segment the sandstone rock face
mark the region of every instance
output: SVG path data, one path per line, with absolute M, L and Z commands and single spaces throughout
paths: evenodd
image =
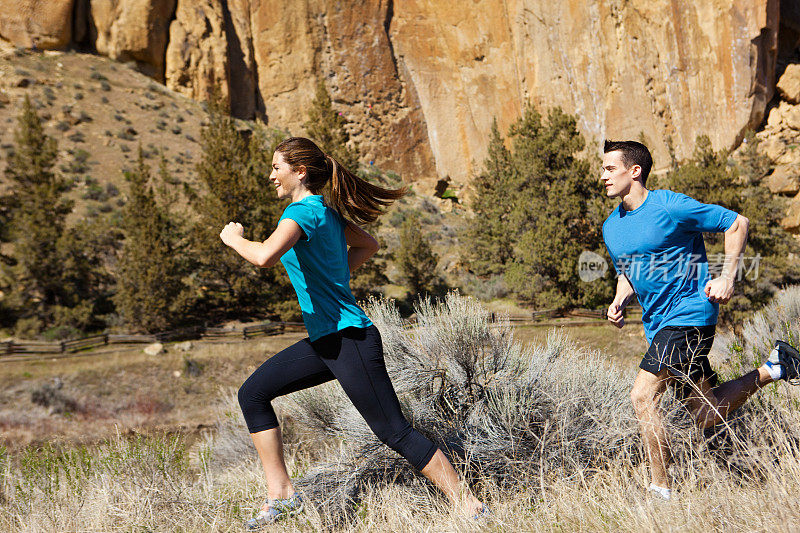
M 425 117 L 418 94 L 404 62 L 394 55 L 394 46 L 390 40 L 389 26 L 392 16 L 392 1 L 383 0 L 359 3 L 357 8 L 341 6 L 338 2 L 328 1 L 326 27 L 331 42 L 329 59 L 329 87 L 335 100 L 344 104 L 348 119 L 354 122 L 353 133 L 362 146 L 367 158 L 381 168 L 397 171 L 414 178 L 435 177 L 435 164 Z
M 259 95 L 256 80 L 257 67 L 255 61 L 255 54 L 252 35 L 250 9 L 250 0 L 228 0 L 226 4 L 228 11 L 224 11 L 228 49 L 229 77 L 229 89 L 231 101 L 231 111 L 234 116 L 244 118 L 264 117 L 264 104 Z
M 74 0 L 0 0 L 0 36 L 18 46 L 46 50 L 66 47 L 70 42 L 72 34 L 72 13 Z
M 335 103 L 352 123 L 351 133 L 364 152 L 366 159 L 385 169 L 398 171 L 408 178 L 434 177 L 434 163 L 424 116 L 414 88 L 403 65 L 396 64 L 387 28 L 391 15 L 392 2 L 385 0 L 339 2 L 332 0 L 302 0 L 288 4 L 280 0 L 251 0 L 251 21 L 256 63 L 258 67 L 258 87 L 270 123 L 302 133 L 302 125 L 307 119 L 305 110 L 312 100 L 319 79 L 324 79 Z
M 777 194 L 795 196 L 800 190 L 800 167 L 792 165 L 780 165 L 774 169 L 773 173 L 766 178 L 766 184 L 772 193 Z
M 219 87 L 226 98 L 228 90 L 228 60 L 225 24 L 221 0 L 178 0 L 175 18 L 169 29 L 169 40 L 166 52 L 165 79 L 168 87 L 196 100 L 204 101 L 208 99 L 214 86 Z
M 800 64 L 789 64 L 776 85 L 780 93 L 782 98 L 789 103 L 796 104 L 800 103 Z
M 91 0 L 89 11 L 90 23 L 95 47 L 99 53 L 121 61 L 136 61 L 143 72 L 160 81 L 164 81 L 164 61 L 169 25 L 175 12 L 176 0 Z
M 587 0 L 556 2 L 529 0 L 455 2 L 445 3 L 434 0 L 408 0 L 395 3 L 391 34 L 396 53 L 404 59 L 422 105 L 438 172 L 462 178 L 472 175 L 485 154 L 486 134 L 495 115 L 502 130 L 519 116 L 526 99 L 539 106 L 559 106 L 580 116 L 580 128 L 595 147 L 605 138 L 638 138 L 642 132 L 655 153 L 656 169 L 668 163 L 666 139 L 672 137 L 679 159 L 691 155 L 697 134 L 708 134 L 717 148 L 734 146 L 745 128 L 758 125 L 772 90 L 778 2 L 766 0 L 712 0 L 705 2 L 635 0 L 621 4 Z
M 623 2 L 600 0 L 472 0 L 466 3 L 436 0 L 110 0 L 48 1 L 47 14 L 68 35 L 72 26 L 79 42 L 93 44 L 100 53 L 122 60 L 136 60 L 148 74 L 193 97 L 204 98 L 212 82 L 226 82 L 234 114 L 241 117 L 261 116 L 271 124 L 300 134 L 317 82 L 324 79 L 335 104 L 351 123 L 351 134 L 360 144 L 367 161 L 411 179 L 451 177 L 454 182 L 468 182 L 481 167 L 494 117 L 504 132 L 529 102 L 541 108 L 556 106 L 576 115 L 592 151 L 598 153 L 603 138 L 645 138 L 653 150 L 657 169 L 668 165 L 667 139 L 671 139 L 678 158 L 690 157 L 698 134 L 708 134 L 716 149 L 735 146 L 746 129 L 758 126 L 775 87 L 780 0 L 630 0 Z M 770 119 L 774 129 L 798 125 L 796 117 L 783 114 Z M 7 9 L 0 12 L 0 34 L 18 18 Z M 42 12 L 45 2 L 0 0 L 7 5 L 35 6 Z M 69 23 L 73 2 L 89 23 Z M 781 86 L 788 96 L 793 91 L 789 76 Z M 76 35 L 88 27 L 87 41 Z M 782 139 L 772 151 L 782 151 Z M 22 40 L 34 30 L 26 28 Z

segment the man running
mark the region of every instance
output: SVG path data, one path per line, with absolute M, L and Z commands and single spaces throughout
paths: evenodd
M 683 401 L 700 428 L 707 428 L 721 422 L 760 388 L 778 379 L 795 380 L 800 372 L 800 353 L 786 343 L 778 341 L 765 364 L 737 379 L 720 384 L 706 357 L 714 340 L 719 304 L 727 304 L 734 292 L 734 281 L 747 240 L 749 221 L 743 216 L 717 205 L 703 204 L 685 195 L 667 190 L 647 190 L 645 184 L 652 165 L 652 156 L 645 145 L 632 141 L 605 141 L 602 180 L 609 198 L 619 198 L 621 202 L 603 224 L 604 240 L 618 275 L 616 295 L 607 312 L 608 320 L 618 328 L 624 327 L 623 308 L 636 295 L 643 309 L 642 321 L 649 346 L 631 391 L 631 397 L 651 470 L 650 491 L 667 500 L 671 495 L 668 467 L 672 460 L 659 403 L 668 384 L 673 386 L 677 397 Z M 710 279 L 702 233 L 724 232 L 725 261 L 719 278 Z

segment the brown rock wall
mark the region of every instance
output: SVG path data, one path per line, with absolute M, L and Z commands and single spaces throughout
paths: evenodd
M 72 36 L 72 22 L 73 0 L 0 0 L 0 37 L 18 46 L 29 48 L 35 47 L 43 50 L 64 48 L 69 44 Z
M 252 34 L 258 72 L 258 86 L 269 122 L 289 129 L 294 133 L 302 133 L 307 116 L 305 111 L 312 100 L 318 80 L 323 79 L 332 95 L 332 99 L 351 123 L 351 135 L 360 145 L 365 157 L 364 163 L 372 161 L 383 169 L 401 172 L 410 179 L 434 176 L 433 155 L 429 148 L 425 120 L 413 85 L 405 82 L 395 61 L 387 29 L 392 17 L 391 2 L 387 0 L 369 0 L 362 2 L 339 2 L 331 0 L 304 0 L 288 6 L 283 2 L 271 0 L 253 0 L 251 15 Z
M 253 42 L 251 20 L 251 0 L 226 0 L 227 10 L 223 12 L 226 24 L 226 35 L 228 47 L 229 77 L 229 90 L 231 94 L 231 110 L 234 116 L 250 119 L 260 115 L 263 119 L 264 103 L 260 98 L 257 83 L 257 67 L 255 61 L 255 52 Z
M 169 29 L 169 39 L 166 51 L 165 70 L 166 86 L 196 100 L 204 101 L 208 99 L 214 86 L 219 87 L 224 97 L 228 96 L 228 56 L 224 14 L 221 0 L 178 0 L 175 18 Z
M 98 53 L 122 61 L 136 61 L 143 72 L 160 81 L 164 82 L 165 64 L 165 54 L 169 29 L 176 7 L 176 0 L 90 0 L 89 14 L 92 39 Z
M 418 0 L 79 0 L 46 2 L 0 0 L 0 6 L 14 6 L 23 16 L 0 14 L 0 36 L 18 27 L 18 42 L 31 42 L 34 34 L 58 35 L 52 43 L 69 41 L 73 1 L 79 1 L 77 13 L 87 13 L 88 25 L 75 21 L 76 34 L 88 29 L 88 41 L 99 53 L 123 60 L 136 60 L 144 71 L 185 94 L 204 99 L 212 82 L 227 83 L 235 116 L 261 116 L 272 124 L 300 134 L 317 82 L 323 78 L 337 107 L 352 121 L 352 133 L 369 159 L 384 168 L 400 171 L 409 179 L 450 176 L 457 181 L 467 182 L 481 166 L 492 121 L 496 116 L 502 130 L 518 117 L 527 101 L 541 107 L 559 106 L 579 116 L 579 126 L 596 152 L 603 138 L 645 138 L 654 151 L 657 168 L 668 165 L 667 138 L 671 138 L 679 159 L 691 155 L 697 134 L 708 134 L 716 148 L 735 146 L 746 128 L 758 126 L 773 91 L 780 5 L 779 0 L 563 0 L 472 0 L 465 2 Z M 47 31 L 18 22 L 45 19 Z M 781 119 L 793 124 L 794 116 Z
M 666 138 L 671 135 L 680 158 L 691 154 L 697 134 L 708 134 L 717 147 L 730 147 L 738 141 L 744 128 L 757 126 L 772 91 L 778 2 L 767 0 L 714 0 L 707 2 L 636 0 L 624 3 L 593 0 L 554 2 L 528 0 L 453 2 L 446 4 L 433 0 L 408 0 L 396 3 L 392 39 L 398 55 L 403 57 L 419 94 L 438 171 L 468 180 L 485 155 L 486 133 L 495 115 L 503 129 L 518 116 L 526 99 L 542 107 L 558 105 L 580 117 L 580 128 L 596 147 L 603 138 L 638 138 L 642 133 L 655 152 L 656 165 L 663 167 L 668 163 Z

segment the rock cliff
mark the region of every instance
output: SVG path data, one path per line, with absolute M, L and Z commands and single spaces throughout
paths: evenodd
M 467 183 L 483 161 L 491 121 L 496 117 L 502 130 L 518 117 L 526 101 L 542 107 L 558 105 L 579 116 L 581 130 L 596 148 L 603 138 L 644 138 L 654 150 L 657 168 L 667 166 L 669 138 L 679 159 L 691 154 L 697 134 L 708 134 L 717 148 L 736 146 L 747 128 L 757 128 L 774 93 L 776 65 L 782 49 L 797 47 L 797 35 L 781 27 L 781 17 L 791 22 L 794 3 L 787 0 L 567 0 L 474 0 L 466 3 L 423 0 L 197 0 L 0 0 L 0 36 L 20 46 L 44 48 L 74 47 L 137 63 L 145 73 L 186 95 L 202 100 L 215 82 L 230 96 L 234 115 L 259 118 L 299 133 L 318 80 L 324 80 L 369 160 L 412 179 L 447 177 Z

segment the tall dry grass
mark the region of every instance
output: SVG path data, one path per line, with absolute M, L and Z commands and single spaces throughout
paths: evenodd
M 517 531 L 718 531 L 749 530 L 791 531 L 800 528 L 799 414 L 785 384 L 770 388 L 748 404 L 709 442 L 693 427 L 683 409 L 670 397 L 665 401 L 676 464 L 672 470 L 678 489 L 676 502 L 651 501 L 644 492 L 648 480 L 628 395 L 633 373 L 608 366 L 601 355 L 578 347 L 563 333 L 554 331 L 543 345 L 526 347 L 515 341 L 513 331 L 503 319 L 493 321 L 475 301 L 451 293 L 442 303 L 423 302 L 418 310 L 419 327 L 406 331 L 392 303 L 372 301 L 368 312 L 383 334 L 387 363 L 407 415 L 418 428 L 441 445 L 494 513 L 493 520 L 482 525 L 450 512 L 445 499 L 400 458 L 376 440 L 335 383 L 300 392 L 278 402 L 286 436 L 289 468 L 310 505 L 305 514 L 284 524 L 287 531 L 445 531 L 482 529 Z M 30 450 L 24 455 L 0 455 L 0 529 L 11 531 L 236 531 L 261 502 L 266 489 L 233 390 L 221 395 L 218 428 L 189 450 L 178 436 L 149 439 L 114 439 L 96 448 Z

